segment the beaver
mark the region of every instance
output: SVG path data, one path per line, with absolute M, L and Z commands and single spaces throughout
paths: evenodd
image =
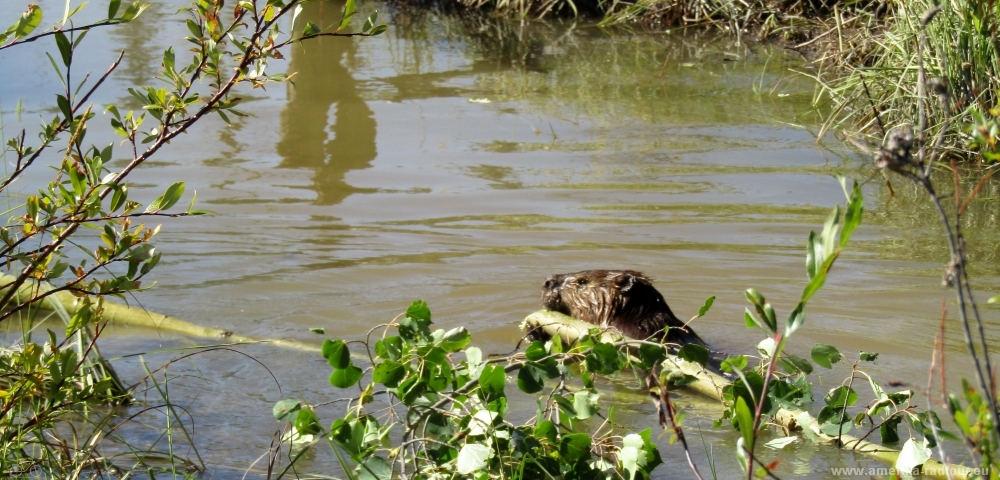
M 587 270 L 578 272 L 550 276 L 544 283 L 541 300 L 544 307 L 602 327 L 614 327 L 625 336 L 637 339 L 653 338 L 673 343 L 706 345 L 702 339 L 673 314 L 663 297 L 653 286 L 651 280 L 640 272 L 629 270 Z

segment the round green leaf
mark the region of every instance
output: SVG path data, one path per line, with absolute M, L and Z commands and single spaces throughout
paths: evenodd
M 532 394 L 542 390 L 544 386 L 545 372 L 534 364 L 528 363 L 519 370 L 517 384 L 520 390 L 528 394 Z
M 836 348 L 832 346 L 824 344 L 815 344 L 811 352 L 811 357 L 814 362 L 828 369 L 832 369 L 832 364 L 837 363 L 841 360 L 842 356 Z
M 339 388 L 348 388 L 358 383 L 363 373 L 361 369 L 353 365 L 349 365 L 345 368 L 339 369 L 335 368 L 329 380 L 332 385 Z
M 546 351 L 544 342 L 540 341 L 534 341 L 526 348 L 525 353 L 528 360 L 533 361 L 538 361 L 547 356 L 548 356 L 548 352 Z
M 506 381 L 506 375 L 503 367 L 493 364 L 485 366 L 479 378 L 479 384 L 485 394 L 492 395 L 499 395 L 503 394 L 504 388 Z
M 583 433 L 576 433 L 563 436 L 560 445 L 560 454 L 568 464 L 573 464 L 582 459 L 586 459 L 590 457 L 591 436 Z
M 351 365 L 350 353 L 344 341 L 339 339 L 334 341 L 324 340 L 321 351 L 323 356 L 327 359 L 330 366 L 336 369 L 342 369 Z

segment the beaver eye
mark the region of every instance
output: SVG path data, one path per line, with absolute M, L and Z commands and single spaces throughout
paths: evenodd
M 548 289 L 552 289 L 554 285 L 554 281 L 551 279 L 547 279 L 544 284 L 544 288 Z
M 586 286 L 588 282 L 589 281 L 585 278 L 578 278 L 576 282 L 578 286 Z

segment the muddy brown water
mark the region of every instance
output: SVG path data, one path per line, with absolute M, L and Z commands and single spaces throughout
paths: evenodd
M 273 84 L 244 94 L 243 110 L 251 115 L 231 126 L 213 117 L 165 149 L 132 177 L 134 193 L 148 200 L 180 179 L 215 216 L 165 221 L 157 243 L 165 257 L 155 272 L 156 287 L 137 299 L 150 310 L 257 336 L 322 341 L 307 329 L 324 326 L 328 337 L 355 339 L 399 313 L 414 299 L 427 300 L 439 328 L 466 326 L 485 353 L 508 353 L 520 336 L 516 324 L 539 306 L 540 285 L 549 274 L 593 268 L 634 268 L 653 277 L 679 317 L 692 316 L 707 296 L 718 296 L 713 310 L 693 325 L 718 350 L 751 353 L 762 335 L 743 326 L 744 288 L 757 287 L 785 318 L 805 285 L 804 248 L 809 229 L 819 229 L 831 206 L 845 200 L 836 173 L 866 181 L 866 223 L 808 310 L 808 320 L 789 350 L 805 357 L 814 342 L 830 343 L 854 359 L 861 350 L 882 354 L 866 371 L 922 391 L 944 298 L 950 307 L 951 294 L 939 287 L 945 245 L 923 197 L 897 180 L 891 198 L 881 175 L 834 139 L 815 143 L 820 117 L 809 105 L 817 87 L 799 72 L 808 69 L 796 55 L 773 46 L 740 44 L 693 31 L 670 35 L 604 30 L 579 22 L 517 24 L 382 7 L 390 28 L 381 38 L 321 40 L 289 49 L 288 61 L 271 67 L 297 72 L 294 85 Z M 269 412 L 275 401 L 295 396 L 316 402 L 343 396 L 327 384 L 328 368 L 319 356 L 255 346 L 238 349 L 250 358 L 222 349 L 171 366 L 171 400 L 183 406 L 210 478 L 238 478 L 267 448 L 278 425 Z M 95 101 L 138 108 L 123 88 L 152 82 L 165 42 L 186 34 L 176 1 L 155 4 L 131 27 L 92 32 L 78 71 L 104 71 L 119 47 L 128 50 L 122 68 Z M 47 102 L 61 88 L 47 62 L 36 60 L 55 47 L 43 42 L 0 52 L 4 137 L 53 114 Z M 717 408 L 683 396 L 695 457 L 707 473 L 710 452 L 722 479 L 736 476 L 735 431 L 710 429 Z M 998 288 L 996 184 L 990 183 L 968 219 L 980 299 Z M 831 467 L 873 465 L 864 458 L 799 442 L 764 457 L 781 459 L 780 478 L 828 478 Z M 117 330 L 105 338 L 105 352 L 115 357 L 142 352 L 145 362 L 156 366 L 179 353 L 153 351 L 205 343 L 154 332 Z M 689 478 L 681 450 L 663 438 L 657 478 Z M 655 423 L 652 405 L 627 399 L 616 417 L 634 431 Z M 954 318 L 950 319 L 947 346 L 951 382 L 969 370 Z M 340 17 L 336 2 L 308 3 L 302 18 L 327 25 Z M 850 372 L 840 365 L 815 377 L 817 402 Z M 306 470 L 336 472 L 332 455 L 325 446 L 304 461 Z M 136 382 L 143 374 L 138 356 L 119 358 L 121 375 Z M 989 337 L 998 333 L 996 308 L 983 306 Z M 28 192 L 48 179 L 42 171 L 19 183 Z M 156 428 L 132 432 L 137 442 L 157 439 Z M 105 145 L 115 138 L 91 128 L 90 141 Z M 634 384 L 623 377 L 614 392 L 627 397 Z M 51 21 L 61 2 L 40 2 Z M 152 427 L 165 425 L 163 417 L 149 418 Z

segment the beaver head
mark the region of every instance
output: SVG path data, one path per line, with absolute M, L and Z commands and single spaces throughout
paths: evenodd
M 666 340 L 678 343 L 705 343 L 673 314 L 663 297 L 653 286 L 651 280 L 640 272 L 629 270 L 588 270 L 579 272 L 549 276 L 543 286 L 541 301 L 544 307 L 602 327 L 615 327 L 623 334 L 632 338 L 645 339 L 650 337 L 663 338 L 665 328 L 670 327 L 666 333 Z

